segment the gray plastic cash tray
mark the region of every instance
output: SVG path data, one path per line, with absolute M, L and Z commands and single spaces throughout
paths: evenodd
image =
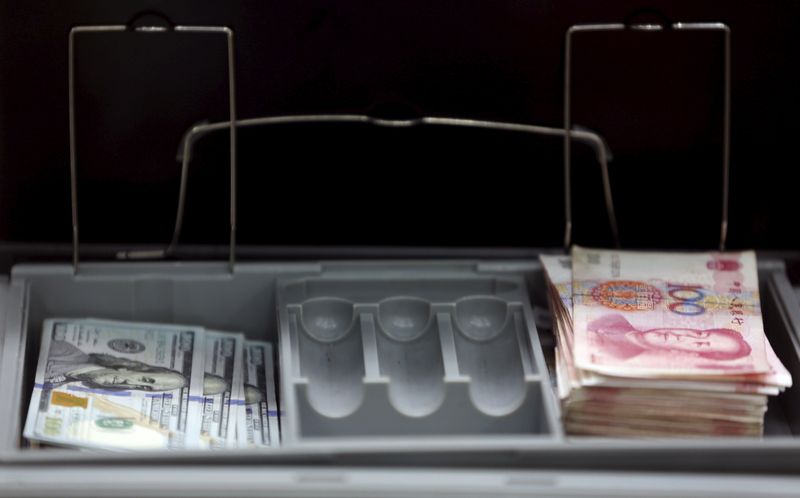
M 441 271 L 433 267 L 382 277 L 380 268 L 373 274 L 311 277 L 278 281 L 279 331 L 284 420 L 282 438 L 289 444 L 311 438 L 400 436 L 410 445 L 409 436 L 430 435 L 508 435 L 556 437 L 561 434 L 556 404 L 522 277 L 496 277 Z
M 243 331 L 251 338 L 277 341 L 279 331 L 277 287 L 290 305 L 325 296 L 349 299 L 358 310 L 376 313 L 383 300 L 385 314 L 404 307 L 411 312 L 410 300 L 384 302 L 385 295 L 420 294 L 439 313 L 457 312 L 458 294 L 480 295 L 507 300 L 509 310 L 524 310 L 531 305 L 539 328 L 545 328 L 546 290 L 540 266 L 535 260 L 512 262 L 508 261 L 276 263 L 238 263 L 231 274 L 224 264 L 180 263 L 87 263 L 76 276 L 70 265 L 26 265 L 14 267 L 8 293 L 0 381 L 0 421 L 6 429 L 0 436 L 0 458 L 4 465 L 86 465 L 86 480 L 110 465 L 173 465 L 177 473 L 190 472 L 194 464 L 210 465 L 375 466 L 460 466 L 480 468 L 592 469 L 677 471 L 797 473 L 800 466 L 800 404 L 800 388 L 795 385 L 770 402 L 764 439 L 735 439 L 615 440 L 557 437 L 558 427 L 552 427 L 545 403 L 540 420 L 515 420 L 514 434 L 459 429 L 454 436 L 441 426 L 435 435 L 418 429 L 413 437 L 388 437 L 376 429 L 383 425 L 378 419 L 360 436 L 356 424 L 311 425 L 312 431 L 337 437 L 308 437 L 274 450 L 236 450 L 229 453 L 197 452 L 99 453 L 69 450 L 29 450 L 20 439 L 21 420 L 27 410 L 42 321 L 46 316 L 100 316 L 118 319 L 201 324 L 210 327 Z M 800 379 L 800 352 L 797 335 L 800 311 L 781 262 L 763 261 L 759 264 L 766 332 L 778 355 L 796 379 Z M 401 374 L 403 365 L 380 371 L 380 357 L 402 359 L 402 354 L 377 347 L 379 371 L 390 378 Z M 380 292 L 357 287 L 366 281 L 407 282 Z M 523 311 L 526 327 L 514 328 L 517 340 L 533 330 L 531 317 Z M 535 353 L 530 380 L 545 374 Z M 522 281 L 527 286 L 531 303 L 522 303 Z M 337 283 L 328 289 L 307 284 L 321 281 Z M 522 372 L 511 357 L 506 371 Z M 463 285 L 448 289 L 442 282 L 460 281 Z M 463 414 L 458 411 L 451 413 L 454 425 Z M 458 291 L 447 295 L 436 295 L 441 289 Z M 406 428 L 413 434 L 412 420 L 405 420 Z M 356 363 L 364 361 L 355 347 Z M 552 393 L 542 390 L 543 400 Z M 294 289 L 290 281 L 302 283 Z M 394 414 L 393 423 L 403 418 Z

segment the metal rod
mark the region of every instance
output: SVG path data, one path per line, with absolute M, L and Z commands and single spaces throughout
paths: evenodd
M 105 25 L 103 26 L 76 26 L 70 29 L 68 40 L 68 87 L 69 121 L 71 194 L 72 233 L 73 237 L 73 271 L 76 275 L 79 270 L 79 231 L 77 185 L 76 129 L 75 110 L 75 52 L 74 48 L 75 37 L 78 33 L 99 32 L 117 32 L 127 30 L 125 25 Z
M 576 25 L 572 26 L 567 30 L 565 40 L 564 90 L 564 125 L 563 129 L 564 141 L 564 202 L 565 222 L 564 248 L 567 252 L 571 244 L 572 234 L 571 170 L 571 140 L 575 133 L 572 129 L 571 112 L 571 78 L 572 38 L 574 33 L 586 31 L 607 31 L 624 29 L 624 24 L 617 23 L 613 24 L 598 24 Z M 607 168 L 603 168 L 604 195 L 613 239 L 616 246 L 620 247 L 620 242 L 617 222 L 613 202 L 611 187 Z
M 160 26 L 98 25 L 94 26 L 75 26 L 70 30 L 68 53 L 70 152 L 71 195 L 72 213 L 73 253 L 73 271 L 77 275 L 80 265 L 78 207 L 77 180 L 77 167 L 75 81 L 75 59 L 74 40 L 77 33 L 101 33 L 129 31 L 146 34 L 155 34 L 173 31 L 175 32 L 225 34 L 227 43 L 229 102 L 230 153 L 230 236 L 228 266 L 231 273 L 235 270 L 236 226 L 236 185 L 237 159 L 235 65 L 234 33 L 230 28 L 222 26 L 175 26 L 171 28 Z M 176 241 L 175 236 L 167 251 L 162 250 L 128 251 L 118 253 L 119 259 L 148 259 L 156 257 L 164 257 Z M 183 206 L 185 199 L 185 169 L 182 173 L 176 232 L 181 228 L 179 224 L 183 216 Z
M 723 175 L 722 198 L 722 216 L 719 249 L 724 250 L 726 245 L 729 219 L 730 161 L 730 134 L 731 112 L 731 30 L 726 24 L 719 22 L 708 22 L 704 23 L 674 23 L 672 27 L 677 30 L 694 31 L 722 31 L 724 35 L 724 70 L 723 151 Z
M 477 128 L 528 133 L 547 136 L 565 136 L 565 130 L 561 128 L 524 124 L 456 118 L 436 117 L 427 117 L 404 120 L 390 120 L 355 114 L 324 114 L 320 115 L 302 115 L 272 116 L 243 119 L 236 122 L 236 127 L 245 127 L 287 124 L 340 123 L 358 123 L 384 127 L 403 128 L 428 125 L 433 126 L 445 126 Z M 184 134 L 180 157 L 182 163 L 180 181 L 179 199 L 174 232 L 170 243 L 165 252 L 167 256 L 173 254 L 177 247 L 183 223 L 189 166 L 193 157 L 193 148 L 196 141 L 206 133 L 223 130 L 231 126 L 228 121 L 195 125 Z M 619 243 L 616 219 L 613 208 L 608 168 L 608 155 L 605 141 L 597 133 L 584 130 L 572 130 L 571 134 L 574 139 L 589 145 L 594 149 L 596 159 L 600 166 L 603 181 L 604 193 L 609 210 L 610 223 L 615 244 Z M 568 187 L 564 193 L 569 194 Z M 565 207 L 571 205 L 566 202 Z M 567 222 L 571 220 L 567 215 Z
M 581 32 L 605 32 L 631 30 L 650 32 L 659 32 L 669 29 L 685 31 L 723 31 L 725 36 L 724 61 L 724 99 L 723 122 L 723 167 L 721 216 L 719 248 L 724 251 L 727 237 L 728 225 L 730 166 L 730 124 L 731 114 L 730 91 L 730 60 L 731 52 L 730 29 L 726 24 L 717 22 L 685 23 L 678 22 L 670 24 L 627 24 L 621 23 L 574 25 L 567 29 L 565 43 L 564 96 L 564 164 L 565 186 L 565 213 L 567 213 L 567 224 L 565 238 L 565 249 L 569 249 L 571 238 L 571 148 L 571 138 L 576 132 L 571 130 L 571 86 L 572 40 L 573 34 Z M 607 176 L 607 169 L 603 169 L 603 179 L 606 205 L 612 230 L 617 246 L 619 246 L 619 236 L 610 185 L 610 180 Z

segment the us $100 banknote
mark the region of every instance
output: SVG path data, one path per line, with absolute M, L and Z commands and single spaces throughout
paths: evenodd
M 45 321 L 33 393 L 23 435 L 31 439 L 58 445 L 119 449 L 176 449 L 196 446 L 199 442 L 202 414 L 201 410 L 204 370 L 204 329 L 200 327 L 121 322 L 98 320 L 50 319 Z

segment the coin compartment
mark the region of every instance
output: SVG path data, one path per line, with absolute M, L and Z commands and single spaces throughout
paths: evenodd
M 478 435 L 484 438 L 508 434 L 560 438 L 557 406 L 550 385 L 523 281 L 514 277 L 437 278 L 434 271 L 377 279 L 359 272 L 329 274 L 278 281 L 278 302 L 285 418 L 283 438 L 293 442 L 323 438 L 362 436 L 439 435 Z M 322 333 L 313 329 L 331 326 Z M 324 367 L 318 364 L 324 355 Z M 315 355 L 305 353 L 313 348 Z

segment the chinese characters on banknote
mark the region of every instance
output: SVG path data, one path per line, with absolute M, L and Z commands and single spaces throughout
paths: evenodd
M 556 341 L 556 374 L 566 433 L 612 436 L 761 436 L 768 398 L 791 386 L 792 378 L 776 356 L 765 335 L 760 306 L 755 253 L 645 253 L 575 248 L 570 257 L 541 256 L 547 279 Z

